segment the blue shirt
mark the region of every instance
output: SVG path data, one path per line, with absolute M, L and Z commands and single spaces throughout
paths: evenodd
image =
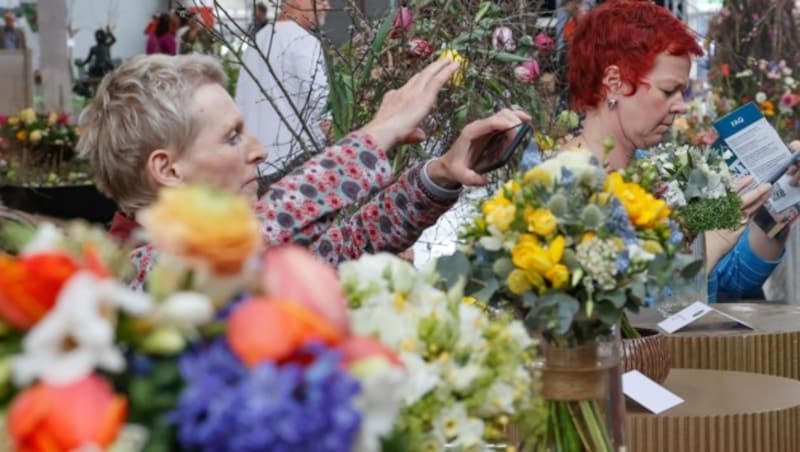
M 749 225 L 732 250 L 727 253 L 717 264 L 708 276 L 708 294 L 710 303 L 717 301 L 718 295 L 731 299 L 754 298 L 762 298 L 761 287 L 775 268 L 783 259 L 784 253 L 777 259 L 773 261 L 765 260 L 754 253 L 749 244 Z

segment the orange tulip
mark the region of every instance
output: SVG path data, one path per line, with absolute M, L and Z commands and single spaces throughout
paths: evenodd
M 14 328 L 24 330 L 30 328 L 44 316 L 53 306 L 64 283 L 79 270 L 79 266 L 70 256 L 60 253 L 40 253 L 16 259 L 7 255 L 0 254 L 0 318 Z
M 300 348 L 316 340 L 333 346 L 342 342 L 343 337 L 338 330 L 312 311 L 293 302 L 281 299 L 255 298 L 245 302 L 236 308 L 229 318 L 226 338 L 233 352 L 250 368 L 264 361 L 280 361 L 288 359 Z
M 125 420 L 127 412 L 127 402 L 123 397 L 114 393 L 110 384 L 97 375 L 89 375 L 83 379 L 67 385 L 57 386 L 40 383 L 33 386 L 18 395 L 11 405 L 8 418 L 8 431 L 17 451 L 32 452 L 57 452 L 73 450 L 88 445 L 94 445 L 105 448 L 113 442 Z

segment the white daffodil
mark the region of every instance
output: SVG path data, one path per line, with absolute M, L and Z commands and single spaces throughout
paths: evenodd
M 451 359 L 445 373 L 445 377 L 450 385 L 457 391 L 462 392 L 462 393 L 468 389 L 482 372 L 482 368 L 478 365 L 474 364 L 468 364 L 464 366 L 455 365 Z
M 169 296 L 155 309 L 154 316 L 155 320 L 160 324 L 174 326 L 183 331 L 192 331 L 196 328 L 212 321 L 214 317 L 214 307 L 210 298 L 204 294 L 193 292 L 176 292 Z
M 118 308 L 135 315 L 144 315 L 152 309 L 152 301 L 148 296 L 131 291 L 118 283 L 107 279 L 101 279 L 86 270 L 77 273 L 65 283 L 52 310 L 30 330 L 23 341 L 23 353 L 12 360 L 14 379 L 17 385 L 25 385 L 38 378 L 52 384 L 67 384 L 83 378 L 97 368 L 112 372 L 118 372 L 124 370 L 125 362 L 121 353 L 114 345 L 113 309 Z
M 434 428 L 442 433 L 447 440 L 449 445 L 459 448 L 470 448 L 480 445 L 482 441 L 484 426 L 483 422 L 469 417 L 463 404 L 457 403 L 451 407 L 444 409 L 434 421 Z
M 496 380 L 489 389 L 486 396 L 486 402 L 481 409 L 488 414 L 495 415 L 512 413 L 515 411 L 514 406 L 514 387 L 503 381 Z

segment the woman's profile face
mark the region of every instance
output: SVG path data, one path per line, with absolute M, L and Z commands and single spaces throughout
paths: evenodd
M 631 96 L 619 96 L 618 101 L 618 111 L 620 122 L 620 128 L 626 139 L 632 142 L 638 149 L 646 149 L 661 142 L 665 134 L 669 131 L 676 116 L 684 114 L 686 110 L 683 94 L 689 82 L 689 75 L 691 64 L 689 56 L 674 56 L 664 53 L 657 55 L 654 67 L 639 83 L 636 93 Z

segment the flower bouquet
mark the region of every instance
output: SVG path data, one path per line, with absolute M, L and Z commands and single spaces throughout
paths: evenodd
M 133 291 L 119 282 L 129 276 L 128 253 L 100 232 L 81 225 L 62 230 L 46 225 L 33 234 L 13 233 L 23 245 L 16 256 L 0 254 L 0 413 L 5 413 L 4 431 L 10 449 L 36 451 L 107 450 L 275 450 L 312 451 L 377 450 L 394 425 L 402 400 L 387 389 L 405 380 L 407 371 L 396 353 L 373 338 L 353 334 L 345 299 L 334 270 L 298 248 L 275 248 L 259 253 L 260 239 L 252 212 L 226 224 L 224 233 L 213 223 L 198 231 L 192 219 L 220 217 L 220 212 L 234 212 L 247 202 L 216 191 L 191 187 L 164 191 L 155 205 L 141 213 L 150 242 L 159 246 L 168 237 L 171 245 L 162 249 L 144 291 Z M 183 200 L 182 208 L 164 223 L 164 204 L 170 200 Z
M 351 309 L 351 325 L 356 334 L 376 337 L 397 353 L 411 376 L 405 384 L 384 390 L 398 390 L 403 402 L 394 433 L 399 450 L 441 451 L 449 447 L 459 450 L 482 450 L 509 443 L 509 431 L 518 427 L 518 437 L 528 438 L 540 433 L 544 419 L 541 400 L 535 398 L 530 364 L 535 356 L 534 343 L 522 323 L 505 314 L 491 315 L 472 300 L 462 298 L 463 280 L 445 292 L 435 287 L 440 278 L 432 269 L 418 272 L 408 263 L 392 255 L 380 254 L 341 264 L 340 274 Z
M 740 228 L 742 219 L 740 199 L 733 187 L 733 178 L 726 163 L 726 157 L 714 148 L 666 143 L 650 149 L 632 162 L 623 172 L 625 179 L 639 184 L 666 201 L 672 212 L 673 217 L 681 229 L 684 239 L 682 244 L 684 252 L 693 253 L 696 259 L 707 262 L 704 233 L 713 230 L 731 230 Z M 697 299 L 707 303 L 707 272 L 701 268 L 692 284 L 685 286 L 682 294 L 671 290 L 660 296 L 657 305 L 665 313 L 676 312 Z
M 617 450 L 623 446 L 624 408 L 620 385 L 618 327 L 626 309 L 636 310 L 650 294 L 656 293 L 668 282 L 674 282 L 696 270 L 690 259 L 676 252 L 681 238 L 677 225 L 670 221 L 670 209 L 663 200 L 657 199 L 636 183 L 625 182 L 620 174 L 607 175 L 590 153 L 578 151 L 564 151 L 509 182 L 480 206 L 481 213 L 465 234 L 466 250 L 440 262 L 439 271 L 468 273 L 467 293 L 494 306 L 507 306 L 522 315 L 529 329 L 542 335 L 543 343 L 543 395 L 547 402 L 547 429 L 534 443 L 536 449 L 604 451 Z

